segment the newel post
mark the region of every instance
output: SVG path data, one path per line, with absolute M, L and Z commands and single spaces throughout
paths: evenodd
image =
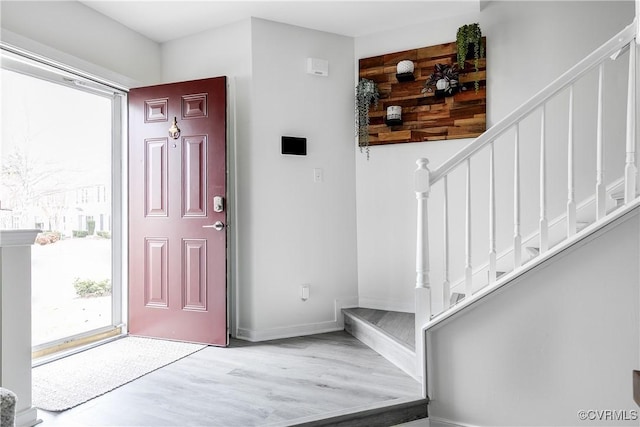
M 0 230 L 0 386 L 10 390 L 17 395 L 15 422 L 16 427 L 34 426 L 40 422 L 37 418 L 37 410 L 32 404 L 31 327 L 31 246 L 34 242 L 39 230 Z
M 430 172 L 427 166 L 429 162 L 425 157 L 417 160 L 417 168 L 415 172 L 415 188 L 417 203 L 417 231 L 415 309 L 415 332 L 417 375 L 425 379 L 425 349 L 424 336 L 422 332 L 422 327 L 431 317 L 431 295 L 429 273 L 428 214 L 427 210 L 430 187 Z

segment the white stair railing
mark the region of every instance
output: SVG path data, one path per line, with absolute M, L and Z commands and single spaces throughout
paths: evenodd
M 574 181 L 575 177 L 574 166 L 574 140 L 573 136 L 574 128 L 574 117 L 573 113 L 574 99 L 574 89 L 572 84 L 569 88 L 569 101 L 568 108 L 569 112 L 568 117 L 568 164 L 567 175 L 568 189 L 567 212 L 567 236 L 573 236 L 577 231 L 577 216 L 575 196 L 575 185 Z
M 596 138 L 596 151 L 597 155 L 595 199 L 596 207 L 596 222 L 606 216 L 603 150 L 603 99 L 604 63 L 610 59 L 614 60 L 629 49 L 629 62 L 626 115 L 626 153 L 624 161 L 624 191 L 625 203 L 630 203 L 636 196 L 637 167 L 636 162 L 636 84 L 637 50 L 636 37 L 638 25 L 637 18 L 634 22 L 538 93 L 433 171 L 428 169 L 428 160 L 423 158 L 417 161 L 416 180 L 416 194 L 418 201 L 417 233 L 416 326 L 416 347 L 418 351 L 418 362 L 423 363 L 425 325 L 433 318 L 429 270 L 429 225 L 427 203 L 432 188 L 442 180 L 444 191 L 444 281 L 437 286 L 442 286 L 445 313 L 441 313 L 438 318 L 444 316 L 450 307 L 451 282 L 450 257 L 451 246 L 449 231 L 449 175 L 460 168 L 465 175 L 464 253 L 451 255 L 464 258 L 463 282 L 466 303 L 473 299 L 472 228 L 472 192 L 478 184 L 471 177 L 472 161 L 479 161 L 475 156 L 480 150 L 488 146 L 489 154 L 489 177 L 488 181 L 489 211 L 488 286 L 503 283 L 497 276 L 496 257 L 496 199 L 495 182 L 496 166 L 494 152 L 495 141 L 508 132 L 515 130 L 513 191 L 514 195 L 513 236 L 513 271 L 526 268 L 522 253 L 521 207 L 523 193 L 521 187 L 521 122 L 534 113 L 540 112 L 540 187 L 538 235 L 540 256 L 550 248 L 547 212 L 548 163 L 546 148 L 548 142 L 547 111 L 548 102 L 567 89 L 569 93 L 568 110 L 568 159 L 567 166 L 568 192 L 566 208 L 566 239 L 577 233 L 575 189 L 574 120 L 574 84 L 592 70 L 599 68 L 598 79 Z
M 626 154 L 625 177 L 625 203 L 628 203 L 636 197 L 636 179 L 637 175 L 636 156 L 636 122 L 638 111 L 636 111 L 637 103 L 636 97 L 637 57 L 637 46 L 634 46 L 634 41 L 638 43 L 636 38 L 630 44 L 630 49 L 628 81 L 627 115 L 626 138 Z M 640 18 L 636 17 L 635 29 L 637 32 L 640 25 Z M 640 8 L 640 2 L 636 0 L 636 6 Z

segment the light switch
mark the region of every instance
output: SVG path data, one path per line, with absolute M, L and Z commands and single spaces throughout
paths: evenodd
M 315 183 L 319 183 L 323 181 L 323 170 L 320 168 L 314 168 L 313 171 L 313 178 Z

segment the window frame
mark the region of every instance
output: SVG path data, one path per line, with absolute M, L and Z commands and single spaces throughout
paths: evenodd
M 111 309 L 111 325 L 103 327 L 35 346 L 31 349 L 34 353 L 59 347 L 63 344 L 85 342 L 88 337 L 112 334 L 122 335 L 127 333 L 127 291 L 128 287 L 127 262 L 127 199 L 128 195 L 127 166 L 127 102 L 128 92 L 126 88 L 58 62 L 15 47 L 0 41 L 0 68 L 19 73 L 111 99 L 111 229 L 112 257 L 111 264 L 112 286 Z M 70 353 L 58 354 L 51 358 L 44 358 L 40 363 L 45 363 L 53 359 Z M 102 196 L 106 199 L 106 190 Z

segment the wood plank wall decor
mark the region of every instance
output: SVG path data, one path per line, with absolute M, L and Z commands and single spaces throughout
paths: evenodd
M 436 64 L 445 64 L 452 66 L 457 63 L 457 50 L 455 42 L 367 58 L 359 59 L 359 77 L 375 81 L 380 93 L 379 107 L 370 109 L 369 145 L 376 145 L 478 137 L 486 130 L 486 38 L 483 38 L 485 49 L 485 58 L 480 59 L 477 74 L 475 71 L 473 58 L 467 59 L 459 75 L 460 82 L 466 89 L 447 97 L 436 97 L 435 92 L 421 93 L 425 83 L 433 72 Z M 396 76 L 396 64 L 402 60 L 413 60 L 415 81 L 399 82 Z M 385 125 L 386 110 L 389 105 L 401 105 L 403 124 L 390 126 Z M 476 74 L 480 82 L 480 87 L 477 94 L 473 86 Z

